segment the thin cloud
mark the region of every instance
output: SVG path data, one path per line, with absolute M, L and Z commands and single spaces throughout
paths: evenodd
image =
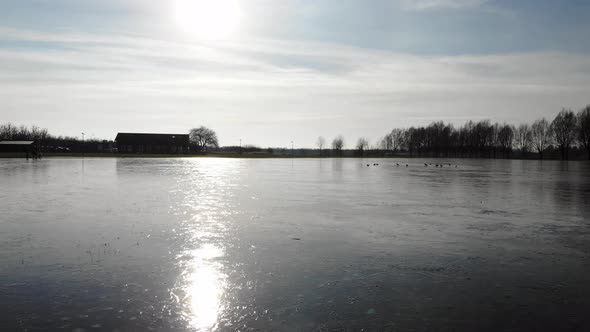
M 319 42 L 262 40 L 243 42 L 194 43 L 140 37 L 69 33 L 42 33 L 12 29 L 9 33 L 13 40 L 27 40 L 37 47 L 0 47 L 0 117 L 18 123 L 34 122 L 58 133 L 74 135 L 83 127 L 91 125 L 98 136 L 110 138 L 119 130 L 146 131 L 185 131 L 187 126 L 203 123 L 215 127 L 221 137 L 231 142 L 240 136 L 249 137 L 249 142 L 264 145 L 280 145 L 286 134 L 303 146 L 313 146 L 313 138 L 320 134 L 330 137 L 342 133 L 350 138 L 388 131 L 393 126 L 415 125 L 439 119 L 450 120 L 459 124 L 464 120 L 492 115 L 497 121 L 529 121 L 540 116 L 549 116 L 562 107 L 582 107 L 590 94 L 590 56 L 555 52 L 541 52 L 479 56 L 419 56 Z M 0 29 L 0 39 L 6 39 L 5 30 Z
M 446 9 L 456 9 L 475 8 L 483 5 L 489 0 L 404 0 L 403 3 L 403 7 L 407 9 L 414 10 L 423 10 Z

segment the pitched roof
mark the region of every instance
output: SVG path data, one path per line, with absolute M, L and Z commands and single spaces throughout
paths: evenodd
M 188 144 L 189 138 L 189 134 L 166 134 L 144 133 L 118 133 L 115 139 L 118 143 L 135 144 L 144 144 L 148 143 L 153 144 Z
M 0 145 L 30 145 L 34 143 L 34 141 L 0 141 Z

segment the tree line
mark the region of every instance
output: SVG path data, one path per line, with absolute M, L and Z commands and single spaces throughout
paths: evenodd
M 93 151 L 84 151 L 85 142 L 88 149 L 96 147 L 93 143 L 103 142 L 98 140 L 87 140 L 84 142 L 77 137 L 63 136 L 57 136 L 50 134 L 46 128 L 41 128 L 34 125 L 29 127 L 22 125 L 17 126 L 11 123 L 0 124 L 0 141 L 4 140 L 19 141 L 36 141 L 41 145 L 44 152 L 95 152 Z
M 551 122 L 544 118 L 538 119 L 531 124 L 524 123 L 517 125 L 493 123 L 489 120 L 469 121 L 456 129 L 452 124 L 441 121 L 434 122 L 424 127 L 394 128 L 370 148 L 368 139 L 361 137 L 357 140 L 354 149 L 357 156 L 381 154 L 385 155 L 406 154 L 412 157 L 506 158 L 518 157 L 525 158 L 535 153 L 538 158 L 543 159 L 548 151 L 558 151 L 561 159 L 566 160 L 570 158 L 570 153 L 574 148 L 576 151 L 585 150 L 590 161 L 590 104 L 575 114 L 572 110 L 562 109 Z M 332 150 L 334 155 L 342 155 L 343 143 L 343 136 L 337 136 L 332 143 Z M 321 153 L 322 149 L 325 145 L 325 140 L 321 135 L 316 144 Z
M 379 156 L 403 154 L 413 157 L 506 158 L 520 157 L 527 158 L 533 155 L 543 160 L 547 153 L 558 153 L 562 160 L 568 160 L 572 151 L 586 151 L 590 161 L 590 104 L 576 113 L 568 109 L 563 109 L 550 121 L 544 118 L 538 119 L 531 124 L 524 123 L 516 125 L 493 123 L 489 120 L 469 121 L 456 129 L 452 124 L 441 121 L 434 122 L 424 127 L 395 128 L 371 146 L 367 138 L 360 136 L 352 150 L 354 156 Z M 47 129 L 34 126 L 16 126 L 10 123 L 0 124 L 0 140 L 32 140 L 40 143 L 43 152 L 106 152 L 113 151 L 113 141 L 91 139 L 85 141 L 75 137 L 50 135 Z M 219 147 L 217 135 L 212 129 L 203 126 L 189 130 L 191 150 L 195 152 L 205 152 L 237 150 L 236 147 Z M 321 135 L 315 142 L 321 156 L 348 156 L 351 150 L 345 151 L 345 141 L 343 135 L 338 135 L 330 143 Z M 264 150 L 253 146 L 239 146 L 239 152 L 246 151 L 258 152 Z M 269 153 L 274 150 L 266 149 Z

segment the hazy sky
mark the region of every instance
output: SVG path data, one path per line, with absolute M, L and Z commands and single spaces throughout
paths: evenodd
M 367 136 L 372 143 L 394 127 L 426 124 L 439 119 L 459 125 L 468 119 L 518 123 L 555 115 L 562 107 L 578 110 L 590 101 L 590 1 L 380 0 L 169 0 L 89 1 L 81 0 L 0 0 L 0 122 L 10 121 L 17 124 L 37 124 L 57 134 L 113 139 L 118 131 L 186 133 L 191 127 L 206 125 L 217 131 L 222 145 L 249 144 L 268 146 L 291 146 L 312 147 L 319 134 L 330 139 L 342 133 L 350 147 L 359 136 Z

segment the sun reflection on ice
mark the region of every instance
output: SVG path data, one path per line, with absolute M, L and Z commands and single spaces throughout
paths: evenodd
M 221 299 L 224 290 L 225 278 L 221 271 L 220 266 L 215 260 L 223 256 L 223 251 L 219 248 L 212 244 L 207 244 L 202 247 L 192 252 L 192 266 L 186 281 L 185 297 L 184 302 L 188 321 L 190 322 L 191 327 L 197 330 L 208 330 L 214 328 L 217 322 L 221 305 Z
M 209 160 L 187 160 L 184 167 L 185 172 L 178 182 L 178 190 L 173 193 L 182 196 L 180 203 L 174 205 L 171 212 L 184 219 L 183 226 L 176 234 L 181 244 L 181 249 L 176 257 L 180 274 L 175 285 L 171 290 L 171 299 L 189 329 L 199 331 L 215 330 L 221 323 L 222 317 L 228 305 L 226 292 L 229 291 L 226 256 L 229 243 L 228 225 L 231 221 L 232 212 L 235 209 L 232 204 L 235 175 L 239 170 L 239 164 L 225 161 Z

